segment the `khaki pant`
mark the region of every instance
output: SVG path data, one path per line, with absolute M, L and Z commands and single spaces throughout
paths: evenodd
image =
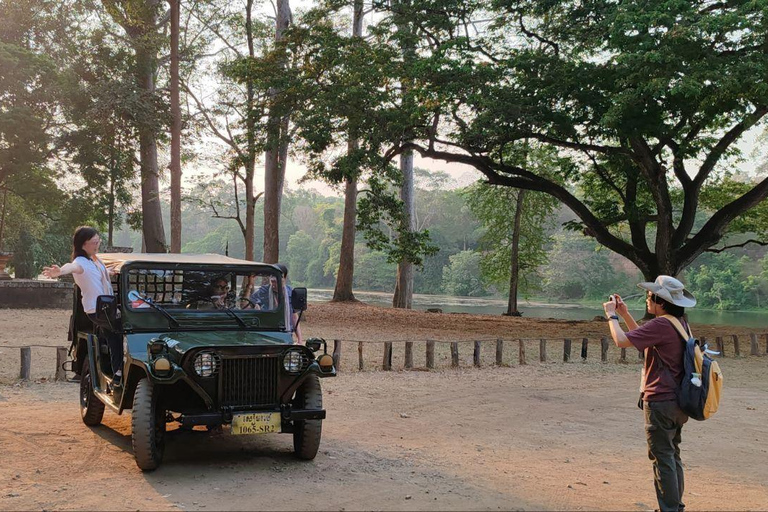
M 682 500 L 684 489 L 684 477 L 680 454 L 681 431 L 683 425 L 688 421 L 688 416 L 680 409 L 675 400 L 668 401 L 644 402 L 643 406 L 649 459 L 653 462 L 654 482 L 659 507 L 662 512 L 675 512 L 684 510 L 685 505 Z

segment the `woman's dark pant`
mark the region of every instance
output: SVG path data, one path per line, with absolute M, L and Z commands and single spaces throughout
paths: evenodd
M 682 500 L 684 489 L 684 477 L 680 454 L 680 447 L 682 426 L 687 422 L 688 416 L 680 409 L 675 400 L 668 401 L 644 402 L 645 424 L 649 459 L 653 462 L 654 478 L 654 483 L 660 510 L 664 512 L 675 512 L 684 510 L 685 505 Z
M 95 313 L 86 315 L 98 329 L 97 335 L 100 337 L 105 337 L 107 341 L 110 353 L 110 360 L 113 374 L 119 370 L 122 370 L 123 362 L 123 350 L 122 335 L 112 329 L 121 329 L 120 319 L 116 320 L 112 325 L 105 320 L 98 319 Z

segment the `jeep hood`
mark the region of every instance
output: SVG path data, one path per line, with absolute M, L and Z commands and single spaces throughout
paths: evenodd
M 268 345 L 289 345 L 293 343 L 290 333 L 270 333 L 247 331 L 203 331 L 201 332 L 144 333 L 128 335 L 128 342 L 130 354 L 134 359 L 147 360 L 147 343 L 154 339 L 163 340 L 168 345 L 170 352 L 180 358 L 190 349 L 241 346 Z

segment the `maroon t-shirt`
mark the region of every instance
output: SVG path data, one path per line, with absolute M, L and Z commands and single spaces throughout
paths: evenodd
M 669 320 L 660 316 L 649 321 L 636 329 L 625 334 L 634 347 L 645 352 L 645 360 L 643 372 L 644 380 L 643 397 L 644 401 L 653 401 L 674 400 L 676 396 L 676 387 L 681 381 L 684 373 L 683 358 L 685 343 L 683 339 Z M 659 356 L 674 380 L 672 382 L 657 360 Z M 688 325 L 681 319 L 682 324 L 685 330 Z

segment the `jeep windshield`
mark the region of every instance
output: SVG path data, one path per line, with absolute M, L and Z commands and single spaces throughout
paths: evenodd
M 164 324 L 154 320 L 158 316 L 163 317 L 166 328 L 179 329 L 220 327 L 245 328 L 258 328 L 262 330 L 284 330 L 287 323 L 287 299 L 280 272 L 270 265 L 260 269 L 247 269 L 232 267 L 210 267 L 173 265 L 168 268 L 150 268 L 129 265 L 122 272 L 121 285 L 125 308 L 131 327 L 139 329 L 156 329 Z

